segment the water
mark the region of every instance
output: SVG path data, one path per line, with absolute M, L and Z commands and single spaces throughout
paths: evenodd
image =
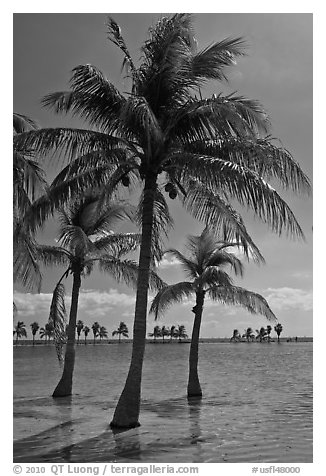
M 181 462 L 272 462 L 297 463 L 312 462 L 312 343 L 230 344 L 200 344 L 200 378 L 204 396 L 202 400 L 188 403 L 186 396 L 189 344 L 167 344 L 147 345 L 143 376 L 142 392 L 141 427 L 115 434 L 109 428 L 115 406 L 125 381 L 131 352 L 131 344 L 111 345 L 79 345 L 77 349 L 73 397 L 55 400 L 50 397 L 61 374 L 53 346 L 19 346 L 14 349 L 14 462 L 21 462 Z

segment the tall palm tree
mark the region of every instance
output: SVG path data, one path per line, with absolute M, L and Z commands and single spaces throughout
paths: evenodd
M 95 322 L 94 322 L 92 326 L 93 338 L 93 344 L 95 344 L 96 338 L 99 334 L 100 325 L 97 321 Z
M 27 334 L 24 322 L 19 320 L 14 328 L 14 333 L 13 331 L 14 336 L 16 333 L 16 342 L 15 340 L 16 346 L 18 343 L 18 339 L 22 337 L 27 337 Z
M 178 259 L 190 280 L 167 286 L 161 289 L 154 298 L 149 312 L 155 313 L 155 319 L 166 310 L 171 304 L 180 302 L 195 295 L 196 303 L 192 310 L 195 315 L 192 333 L 189 362 L 188 397 L 203 396 L 198 375 L 198 351 L 199 337 L 204 304 L 206 295 L 213 300 L 228 305 L 240 305 L 252 313 L 259 313 L 271 320 L 276 319 L 264 298 L 260 295 L 233 285 L 230 277 L 223 269 L 228 266 L 238 275 L 243 275 L 243 266 L 240 259 L 226 249 L 236 247 L 235 243 L 219 241 L 211 231 L 206 227 L 200 236 L 189 236 L 186 245 L 188 253 L 186 255 L 175 249 L 168 250 L 169 254 Z
M 280 335 L 283 330 L 283 326 L 279 323 L 277 323 L 274 328 L 274 329 L 277 334 L 278 343 L 280 343 Z
M 90 333 L 90 328 L 88 326 L 84 326 L 83 329 L 84 334 L 85 338 L 85 344 L 86 346 L 86 342 L 89 331 Z
M 35 343 L 35 336 L 39 329 L 39 325 L 38 322 L 33 322 L 30 326 L 31 328 L 33 340 L 33 347 Z
M 161 337 L 162 333 L 161 335 L 161 330 L 160 326 L 156 325 L 154 328 L 153 332 L 149 333 L 148 334 L 149 337 L 153 337 L 154 339 L 154 343 L 156 343 L 156 339 L 159 337 Z
M 78 335 L 77 340 L 78 345 L 79 343 L 80 336 L 82 329 L 83 331 L 84 325 L 84 324 L 82 320 L 78 320 L 76 325 L 77 337 Z
M 139 244 L 139 234 L 115 234 L 111 232 L 111 228 L 115 221 L 127 215 L 126 205 L 120 204 L 112 204 L 103 211 L 98 213 L 98 198 L 95 192 L 76 199 L 67 209 L 60 212 L 61 225 L 58 242 L 60 246 L 39 246 L 39 256 L 45 265 L 64 265 L 66 269 L 55 287 L 50 312 L 50 321 L 54 323 L 56 335 L 56 341 L 59 360 L 64 339 L 63 331 L 65 322 L 64 287 L 62 281 L 72 274 L 73 280 L 72 293 L 67 340 L 64 362 L 63 374 L 53 393 L 53 397 L 63 397 L 71 394 L 75 355 L 75 336 L 79 293 L 82 277 L 90 274 L 95 264 L 98 264 L 100 270 L 108 273 L 118 281 L 123 281 L 127 284 L 136 286 L 138 271 L 136 263 L 129 259 L 121 260 L 122 256 L 136 249 Z
M 112 332 L 112 336 L 118 335 L 119 337 L 119 344 L 121 341 L 121 336 L 128 338 L 129 336 L 128 332 L 129 333 L 127 325 L 122 321 L 121 321 L 117 329 Z
M 104 327 L 106 326 L 100 326 L 99 333 L 100 340 L 102 340 L 104 338 L 108 338 L 108 332 L 106 328 Z
M 196 218 L 216 224 L 216 229 L 223 230 L 223 239 L 241 241 L 246 252 L 261 260 L 261 255 L 249 236 L 241 218 L 229 201 L 235 199 L 242 205 L 250 208 L 277 233 L 289 232 L 293 236 L 302 236 L 302 231 L 289 207 L 269 183 L 269 179 L 297 192 L 309 190 L 309 181 L 289 152 L 275 144 L 269 135 L 269 121 L 261 105 L 256 101 L 233 95 L 224 96 L 220 93 L 207 98 L 202 97 L 201 89 L 208 80 L 220 81 L 226 78 L 226 68 L 234 64 L 235 58 L 244 55 L 244 42 L 239 38 L 221 40 L 198 52 L 190 14 L 175 14 L 169 17 L 162 17 L 149 31 L 149 37 L 142 46 L 142 55 L 139 67 L 135 64 L 121 35 L 121 29 L 111 17 L 108 21 L 109 39 L 123 52 L 123 62 L 131 85 L 129 93 L 122 93 L 95 67 L 89 64 L 77 66 L 73 71 L 69 91 L 53 93 L 44 98 L 43 103 L 58 113 L 70 112 L 89 122 L 91 130 L 59 128 L 28 132 L 15 139 L 16 148 L 32 147 L 44 157 L 52 152 L 61 153 L 69 163 L 49 192 L 54 199 L 53 206 L 60 205 L 77 190 L 91 186 L 102 186 L 104 196 L 110 196 L 116 187 L 140 185 L 141 197 L 139 212 L 142 234 L 139 259 L 140 274 L 137 287 L 131 363 L 124 388 L 119 400 L 111 423 L 113 427 L 133 427 L 139 425 L 139 417 L 142 369 L 145 345 L 149 274 L 153 256 L 159 256 L 158 233 L 171 223 L 165 193 L 172 199 L 179 197 L 187 210 Z M 45 217 L 48 212 L 41 203 L 36 215 Z

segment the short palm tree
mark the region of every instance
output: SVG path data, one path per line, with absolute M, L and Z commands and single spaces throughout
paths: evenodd
M 273 328 L 269 325 L 268 324 L 266 328 L 267 338 L 268 342 L 270 342 L 270 338 L 271 340 L 270 336 L 272 329 Z
M 170 329 L 169 336 L 170 334 L 170 341 L 171 343 L 174 336 L 175 338 L 175 332 L 176 328 L 173 324 Z
M 252 328 L 250 327 L 248 327 L 245 331 L 245 337 L 248 343 L 249 342 L 253 340 L 255 336 Z
M 280 343 L 280 335 L 283 330 L 283 326 L 279 323 L 277 323 L 274 328 L 274 329 L 277 334 L 278 343 Z
M 178 325 L 178 326 L 175 330 L 175 335 L 178 339 L 179 343 L 183 342 L 182 341 L 182 339 L 188 339 L 188 335 L 187 335 L 185 326 L 183 325 Z
M 84 325 L 84 324 L 82 320 L 78 320 L 76 325 L 77 337 L 78 335 L 77 340 L 78 345 L 79 343 L 80 336 L 82 329 L 83 331 Z
M 90 328 L 88 326 L 84 326 L 82 330 L 83 330 L 85 342 L 85 346 L 86 344 L 86 342 L 89 331 L 90 333 Z
M 121 50 L 131 90 L 123 94 L 95 67 L 89 64 L 77 66 L 73 71 L 69 91 L 53 93 L 44 98 L 43 103 L 58 113 L 70 112 L 89 123 L 90 129 L 75 129 L 59 128 L 28 132 L 15 139 L 15 146 L 22 149 L 31 147 L 44 157 L 51 152 L 62 153 L 69 163 L 63 171 L 51 192 L 59 205 L 76 192 L 91 186 L 102 186 L 103 196 L 110 195 L 117 186 L 131 187 L 138 184 L 141 194 L 139 212 L 142 234 L 139 259 L 140 272 L 137 289 L 133 333 L 133 349 L 129 371 L 111 423 L 113 427 L 133 427 L 139 425 L 139 418 L 142 369 L 145 345 L 149 275 L 159 231 L 170 223 L 165 193 L 171 199 L 180 198 L 184 206 L 196 218 L 216 224 L 216 229 L 223 230 L 223 239 L 241 241 L 246 253 L 250 250 L 257 259 L 263 259 L 249 236 L 241 218 L 230 202 L 235 199 L 242 205 L 250 208 L 277 233 L 289 232 L 293 236 L 302 236 L 302 231 L 289 207 L 268 181 L 278 182 L 286 188 L 299 192 L 309 190 L 309 181 L 287 150 L 276 145 L 269 135 L 269 121 L 261 105 L 256 101 L 233 95 L 216 94 L 203 99 L 201 89 L 210 80 L 220 81 L 226 79 L 226 71 L 244 51 L 244 44 L 241 38 L 230 38 L 214 43 L 199 52 L 193 34 L 192 15 L 179 13 L 168 17 L 162 17 L 149 31 L 149 36 L 142 48 L 141 63 L 137 66 L 130 55 L 118 24 L 110 17 L 108 21 L 108 37 Z
M 121 321 L 117 329 L 112 332 L 112 336 L 118 335 L 119 337 L 119 344 L 121 341 L 121 336 L 128 338 L 129 336 L 128 332 L 129 333 L 127 325 L 122 321 Z
M 260 342 L 263 342 L 267 334 L 267 333 L 266 329 L 262 326 L 259 330 L 257 328 L 256 331 L 256 335 L 257 333 L 256 337 L 257 341 L 259 339 Z
M 99 335 L 100 324 L 96 321 L 97 322 L 94 322 L 92 326 L 93 338 L 93 344 L 95 344 L 97 336 Z
M 234 329 L 233 332 L 233 334 L 231 338 L 230 339 L 231 342 L 237 342 L 241 340 L 241 336 L 238 330 L 239 329 Z
M 46 323 L 44 327 L 40 328 L 39 334 L 41 339 L 45 338 L 45 343 L 48 343 L 51 339 L 53 337 L 54 331 L 53 323 L 51 322 L 47 323 Z
M 165 337 L 169 335 L 169 329 L 165 327 L 167 326 L 162 326 L 161 330 L 161 334 L 163 342 L 164 345 L 164 343 Z
M 73 278 L 72 294 L 68 329 L 67 344 L 65 353 L 63 374 L 53 393 L 53 397 L 63 397 L 71 394 L 75 355 L 75 338 L 78 303 L 81 278 L 90 274 L 95 264 L 98 264 L 100 270 L 108 273 L 115 279 L 135 286 L 137 281 L 138 269 L 135 262 L 129 259 L 121 260 L 122 256 L 136 249 L 139 243 L 139 235 L 133 234 L 115 234 L 110 230 L 113 224 L 127 215 L 126 205 L 120 204 L 112 204 L 103 211 L 98 211 L 98 198 L 95 192 L 76 199 L 69 208 L 60 212 L 61 225 L 58 242 L 60 246 L 39 246 L 39 257 L 45 265 L 62 265 L 66 267 L 65 271 L 55 287 L 50 312 L 50 321 L 54 323 L 58 354 L 60 359 L 60 350 L 65 339 L 63 332 L 65 320 L 65 309 L 64 300 L 65 288 L 61 282 L 71 274 Z
M 162 333 L 161 335 L 161 330 L 160 326 L 156 325 L 153 330 L 153 332 L 149 333 L 148 334 L 149 337 L 153 337 L 154 339 L 154 343 L 156 343 L 156 339 L 159 337 L 161 337 Z
M 202 392 L 198 376 L 198 349 L 200 329 L 205 298 L 209 297 L 213 300 L 228 305 L 240 305 L 252 313 L 259 313 L 271 320 L 276 319 L 264 298 L 260 295 L 233 285 L 230 277 L 223 269 L 228 266 L 238 275 L 243 275 L 243 266 L 238 257 L 226 250 L 238 245 L 236 243 L 220 242 L 206 226 L 200 236 L 189 236 L 187 242 L 188 256 L 175 249 L 171 249 L 167 252 L 178 259 L 190 280 L 167 286 L 161 289 L 155 297 L 151 306 L 150 312 L 154 313 L 156 318 L 166 310 L 171 304 L 180 302 L 195 295 L 196 303 L 192 310 L 195 315 L 190 347 L 189 364 L 188 397 L 201 396 Z
M 33 340 L 33 347 L 35 343 L 35 336 L 39 329 L 39 324 L 37 322 L 33 322 L 30 326 L 31 328 Z
M 104 327 L 106 326 L 100 326 L 99 333 L 100 340 L 102 340 L 104 338 L 108 338 L 108 332 L 106 328 Z
M 14 330 L 13 334 L 16 335 L 16 346 L 18 343 L 18 339 L 24 337 L 26 338 L 27 336 L 26 328 L 24 322 L 19 320 L 14 328 Z

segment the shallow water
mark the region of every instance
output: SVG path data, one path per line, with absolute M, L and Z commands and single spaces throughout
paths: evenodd
M 77 349 L 73 396 L 55 400 L 50 396 L 61 374 L 53 346 L 19 346 L 14 349 L 14 462 L 187 462 L 278 462 L 297 463 L 312 462 L 312 343 L 228 344 L 200 344 L 200 378 L 204 395 L 202 401 L 187 402 L 186 393 L 189 344 L 147 344 L 144 366 L 142 392 L 141 427 L 115 434 L 109 428 L 115 406 L 124 384 L 129 365 L 131 344 L 93 345 L 79 345 Z

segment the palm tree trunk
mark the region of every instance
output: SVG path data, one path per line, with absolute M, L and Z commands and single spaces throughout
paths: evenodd
M 75 359 L 75 334 L 78 305 L 79 291 L 81 283 L 81 273 L 79 268 L 73 272 L 73 283 L 71 303 L 68 330 L 68 337 L 65 354 L 64 367 L 62 376 L 58 384 L 53 393 L 52 397 L 64 397 L 72 394 L 72 383 Z
M 187 392 L 187 397 L 202 397 L 202 392 L 199 380 L 198 373 L 198 355 L 199 339 L 201 322 L 204 302 L 204 291 L 198 291 L 196 294 L 196 299 L 195 316 L 193 328 L 192 335 L 189 358 L 189 374 Z
M 119 343 L 120 345 L 121 338 L 121 334 L 119 332 Z
M 151 259 L 153 218 L 157 175 L 153 174 L 147 176 L 145 181 L 142 216 L 142 232 L 140 249 L 138 277 L 136 299 L 131 362 L 125 385 L 114 413 L 113 419 L 109 426 L 115 428 L 132 428 L 140 425 L 139 421 L 141 390 L 142 367 L 145 349 L 147 308 L 149 279 L 149 274 Z
M 34 347 L 35 343 L 35 335 L 34 333 L 32 338 L 33 340 L 33 344 L 32 344 Z

